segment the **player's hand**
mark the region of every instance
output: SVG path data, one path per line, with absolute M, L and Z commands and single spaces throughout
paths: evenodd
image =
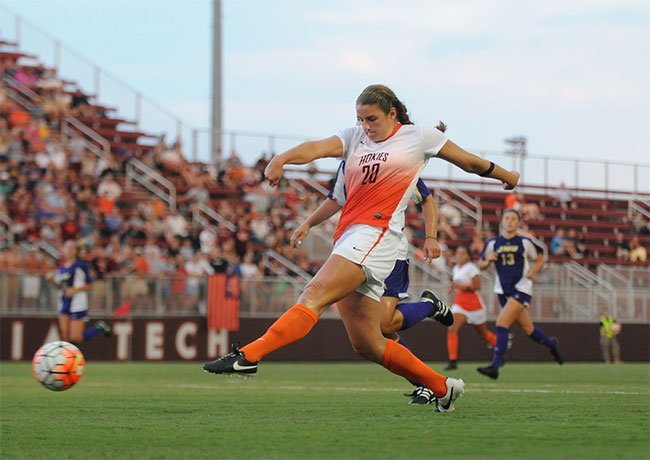
M 429 262 L 430 264 L 434 261 L 432 260 L 440 257 L 441 253 L 441 249 L 436 239 L 430 238 L 426 238 L 424 244 L 423 251 L 424 249 L 424 260 Z
M 302 242 L 307 236 L 311 227 L 305 223 L 299 227 L 295 230 L 290 239 L 291 246 L 298 248 L 300 247 Z
M 264 175 L 269 184 L 273 187 L 277 186 L 283 175 L 283 167 L 284 165 L 278 157 L 276 156 L 269 162 L 264 171 Z
M 67 287 L 64 292 L 66 297 L 71 297 L 76 293 L 76 289 L 72 287 Z
M 505 190 L 511 190 L 515 188 L 518 183 L 520 177 L 520 173 L 514 170 L 509 172 L 509 180 L 505 181 L 503 186 Z
M 489 262 L 496 262 L 498 259 L 498 254 L 494 252 L 490 254 L 486 260 Z

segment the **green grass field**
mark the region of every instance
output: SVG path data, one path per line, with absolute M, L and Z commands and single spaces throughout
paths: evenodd
M 344 458 L 571 458 L 650 458 L 650 365 L 642 364 L 605 365 L 601 364 L 507 364 L 498 383 L 476 374 L 475 364 L 465 363 L 453 374 L 466 380 L 466 392 L 452 413 L 432 414 L 432 406 L 409 406 L 403 394 L 411 389 L 406 382 L 371 363 L 291 364 L 263 363 L 256 378 L 223 377 L 202 372 L 200 363 L 90 363 L 79 385 L 59 394 L 45 389 L 33 379 L 29 363 L 0 363 L 1 458 Z

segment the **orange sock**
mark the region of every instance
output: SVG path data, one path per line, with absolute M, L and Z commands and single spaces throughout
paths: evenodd
M 447 345 L 449 360 L 453 361 L 457 360 L 458 346 L 458 334 L 454 333 L 448 332 L 447 337 Z
M 496 336 L 493 332 L 489 331 L 487 331 L 486 334 L 485 341 L 490 344 L 493 346 L 491 347 L 496 347 Z
M 248 361 L 256 362 L 262 359 L 266 355 L 286 345 L 294 342 L 305 336 L 312 328 L 318 320 L 318 316 L 308 308 L 300 304 L 297 304 L 286 312 L 267 330 L 265 334 L 253 342 L 245 346 L 240 349 L 244 354 Z
M 405 347 L 391 340 L 387 340 L 383 360 L 383 366 L 390 371 L 407 379 L 414 382 L 420 382 L 432 391 L 438 397 L 443 397 L 446 393 L 446 377 L 439 374 L 434 371 L 416 357 Z

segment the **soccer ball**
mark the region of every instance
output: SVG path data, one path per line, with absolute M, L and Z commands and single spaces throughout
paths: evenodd
M 46 388 L 53 391 L 61 391 L 66 390 L 76 384 L 82 378 L 85 365 L 85 360 L 81 351 L 73 344 L 63 341 L 55 341 L 44 345 L 36 352 L 32 361 L 32 368 L 34 377 Z

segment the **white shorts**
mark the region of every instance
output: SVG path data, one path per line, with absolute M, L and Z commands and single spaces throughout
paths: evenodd
M 471 325 L 477 325 L 485 323 L 487 321 L 487 317 L 485 308 L 478 310 L 464 310 L 461 306 L 457 304 L 453 304 L 452 309 L 452 313 L 456 313 L 464 315 L 466 318 L 466 322 Z
M 366 282 L 357 288 L 356 292 L 373 299 L 379 301 L 384 291 L 384 281 L 392 271 L 395 265 L 401 233 L 386 228 L 374 227 L 362 224 L 355 224 L 346 229 L 337 241 L 332 252 L 362 266 L 366 277 Z

